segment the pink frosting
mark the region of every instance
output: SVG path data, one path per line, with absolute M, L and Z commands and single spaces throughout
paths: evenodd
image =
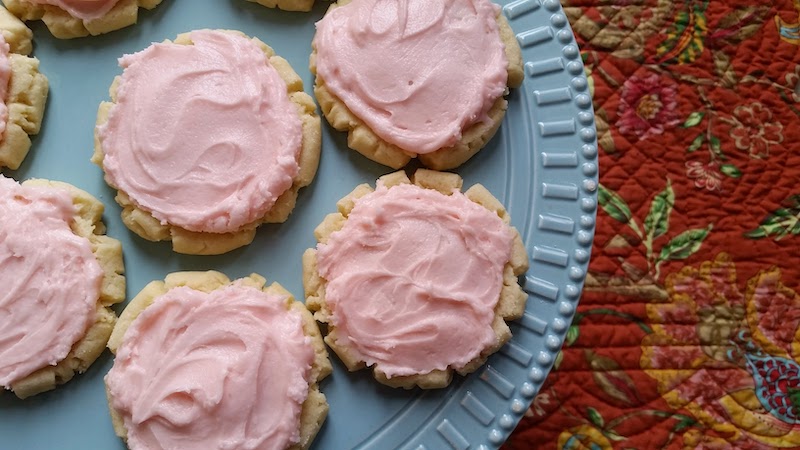
M 513 235 L 508 226 L 497 216 L 456 191 L 449 196 L 412 185 L 400 185 L 389 189 L 381 186 L 373 193 L 359 199 L 341 230 L 333 233 L 327 243 L 318 245 L 318 269 L 326 282 L 325 299 L 332 312 L 331 323 L 336 327 L 338 345 L 350 348 L 354 354 L 369 365 L 375 365 L 389 377 L 429 373 L 433 369 L 462 368 L 497 340 L 491 325 L 503 282 L 504 267 L 510 258 Z
M 0 36 L 0 141 L 2 141 L 7 125 L 9 114 L 8 107 L 6 103 L 8 94 L 9 83 L 12 71 L 9 58 L 10 47 L 1 33 Z
M 317 53 L 317 71 L 332 93 L 384 140 L 412 153 L 426 154 L 450 146 L 459 141 L 465 128 L 479 121 L 488 119 L 487 113 L 493 104 L 506 90 L 508 63 L 496 21 L 497 8 L 488 0 L 360 0 L 332 10 L 318 24 L 314 43 Z
M 97 130 L 105 156 L 103 161 L 107 182 L 128 194 L 132 201 L 164 224 L 169 223 L 192 231 L 220 233 L 235 231 L 263 217 L 271 208 L 278 197 L 290 187 L 299 170 L 298 160 L 302 138 L 302 125 L 295 105 L 289 100 L 286 85 L 258 45 L 243 36 L 217 31 L 203 30 L 190 33 L 194 46 L 165 43 L 154 44 L 141 52 L 121 58 L 119 63 L 124 69 L 117 93 L 117 102 L 110 113 L 108 122 Z
M 55 6 L 67 12 L 74 17 L 83 20 L 91 20 L 99 18 L 108 13 L 120 0 L 26 0 L 30 3 Z
M 128 444 L 131 449 L 181 449 L 185 450 L 232 449 L 282 450 L 299 441 L 300 409 L 307 396 L 311 366 L 315 356 L 309 338 L 304 335 L 301 314 L 286 308 L 286 298 L 268 294 L 254 288 L 235 284 L 207 293 L 184 287 L 174 288 L 158 298 L 135 319 L 125 334 L 112 368 L 105 378 L 114 409 L 121 413 L 128 435 Z
M 72 233 L 70 226 L 76 211 L 69 193 L 59 189 L 21 186 L 13 180 L 0 176 L 0 287 L 0 385 L 7 387 L 39 369 L 56 364 L 66 357 L 75 343 L 84 336 L 89 325 L 93 322 L 103 276 L 103 272 L 92 251 L 88 240 Z

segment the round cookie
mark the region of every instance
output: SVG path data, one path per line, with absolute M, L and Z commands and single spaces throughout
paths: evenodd
M 26 156 L 31 146 L 30 135 L 35 135 L 39 133 L 44 113 L 49 87 L 47 78 L 39 72 L 39 60 L 28 56 L 32 50 L 32 31 L 0 5 L 0 168 L 7 167 L 14 170 L 18 168 Z
M 315 0 L 246 0 L 248 1 L 260 4 L 269 8 L 276 8 L 288 11 L 294 11 L 307 12 L 311 10 Z
M 419 169 L 411 180 L 401 171 L 379 178 L 376 191 L 364 183 L 337 203 L 338 212 L 328 215 L 315 231 L 319 245 L 303 254 L 303 279 L 307 305 L 318 321 L 327 324 L 326 341 L 350 371 L 371 367 L 378 382 L 394 387 L 440 388 L 449 385 L 454 370 L 463 375 L 475 371 L 511 337 L 506 321 L 522 317 L 527 297 L 519 286 L 517 277 L 527 270 L 528 260 L 520 235 L 509 223 L 509 217 L 502 204 L 481 185 L 475 185 L 461 194 L 462 179 L 455 174 Z
M 252 243 L 258 224 L 285 222 L 295 205 L 299 189 L 311 184 L 318 166 L 321 141 L 320 121 L 312 98 L 303 91 L 302 81 L 287 62 L 261 41 L 233 31 L 201 30 L 180 35 L 175 41 L 154 44 L 141 52 L 121 58 L 124 73 L 113 82 L 110 92 L 112 101 L 101 103 L 98 113 L 93 161 L 104 169 L 106 182 L 118 191 L 117 202 L 123 207 L 122 218 L 127 227 L 143 238 L 153 241 L 171 240 L 174 251 L 189 254 L 219 254 Z
M 511 28 L 497 6 L 486 0 L 435 0 L 427 2 L 403 2 L 407 11 L 396 11 L 394 2 L 340 0 L 331 6 L 323 19 L 318 23 L 310 63 L 311 72 L 316 76 L 315 95 L 327 120 L 335 129 L 348 132 L 348 146 L 370 159 L 393 168 L 402 168 L 415 157 L 430 169 L 452 169 L 464 163 L 485 146 L 499 128 L 508 105 L 504 97 L 510 87 L 520 87 L 524 77 L 520 49 Z
M 5 325 L 0 333 L 0 385 L 11 390 L 22 399 L 51 389 L 70 380 L 76 374 L 87 370 L 103 351 L 117 318 L 111 306 L 125 299 L 125 283 L 121 244 L 116 240 L 105 236 L 105 227 L 101 221 L 104 206 L 89 194 L 65 183 L 43 180 L 28 180 L 21 185 L 10 179 L 0 176 L 0 255 L 0 285 L 4 286 L 0 298 L 0 316 Z
M 105 379 L 112 421 L 116 433 L 134 450 L 146 448 L 245 448 L 304 449 L 309 447 L 326 417 L 328 405 L 317 384 L 333 371 L 319 329 L 310 312 L 277 282 L 265 288 L 266 279 L 256 274 L 232 282 L 220 272 L 174 272 L 161 281 L 151 282 L 126 306 L 107 345 L 117 358 Z
M 43 21 L 54 37 L 61 39 L 67 39 L 104 34 L 135 24 L 138 19 L 138 8 L 154 9 L 163 0 L 2 0 L 11 13 L 25 21 L 38 20 Z

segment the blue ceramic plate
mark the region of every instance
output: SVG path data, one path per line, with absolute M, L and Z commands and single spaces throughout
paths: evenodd
M 349 374 L 334 356 L 334 374 L 321 384 L 330 404 L 330 413 L 315 442 L 313 449 L 489 449 L 498 447 L 513 430 L 552 367 L 574 313 L 589 260 L 595 220 L 597 177 L 597 149 L 592 104 L 580 54 L 558 0 L 499 1 L 522 47 L 526 76 L 523 87 L 510 93 L 510 108 L 500 131 L 485 149 L 457 171 L 468 185 L 481 182 L 506 205 L 527 246 L 532 263 L 523 287 L 530 295 L 524 318 L 512 325 L 513 340 L 469 378 L 457 377 L 448 389 L 427 392 L 390 389 L 375 382 L 367 371 Z M 108 86 L 119 72 L 117 57 L 193 29 L 212 28 L 238 29 L 269 44 L 300 73 L 310 94 L 313 81 L 307 67 L 315 21 L 323 16 L 328 2 L 320 2 L 311 13 L 293 13 L 271 10 L 243 0 L 171 0 L 140 16 L 138 25 L 100 37 L 66 41 L 54 40 L 41 23 L 33 23 L 36 55 L 41 61 L 41 70 L 49 77 L 51 89 L 43 128 L 21 169 L 6 173 L 19 180 L 36 177 L 70 182 L 104 201 L 109 235 L 123 241 L 129 297 L 149 282 L 176 270 L 220 270 L 232 278 L 257 272 L 302 296 L 301 253 L 315 244 L 312 231 L 335 206 L 336 201 L 362 182 L 372 183 L 389 170 L 346 148 L 345 135 L 323 125 L 323 153 L 315 183 L 300 192 L 297 208 L 285 224 L 261 226 L 251 246 L 217 257 L 190 257 L 172 253 L 169 243 L 149 243 L 135 236 L 122 225 L 113 192 L 103 182 L 101 170 L 89 162 L 93 147 L 93 130 L 98 103 L 108 98 Z M 9 393 L 0 394 L 0 447 L 4 450 L 50 450 L 124 449 L 123 443 L 112 433 L 102 378 L 113 362 L 107 352 L 84 374 L 55 390 L 21 402 Z

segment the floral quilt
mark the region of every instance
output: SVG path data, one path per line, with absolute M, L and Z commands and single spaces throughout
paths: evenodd
M 593 89 L 601 157 L 601 183 L 595 247 L 583 298 L 553 373 L 504 449 L 800 449 L 800 0 L 562 0 L 579 42 Z

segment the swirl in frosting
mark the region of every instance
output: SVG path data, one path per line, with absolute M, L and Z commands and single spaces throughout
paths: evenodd
M 43 5 L 48 5 L 55 6 L 65 11 L 75 18 L 83 20 L 91 20 L 100 18 L 107 14 L 120 0 L 26 0 L 31 3 Z
M 461 139 L 463 129 L 488 118 L 487 113 L 493 104 L 506 90 L 508 63 L 496 21 L 497 9 L 489 0 L 361 0 L 333 9 L 318 23 L 315 39 L 317 72 L 332 93 L 384 140 L 412 153 L 425 154 L 453 145 Z
M 233 232 L 263 217 L 271 208 L 278 197 L 290 187 L 299 171 L 298 159 L 302 140 L 302 124 L 295 105 L 290 101 L 285 83 L 257 44 L 241 35 L 219 31 L 204 30 L 191 32 L 192 45 L 165 43 L 154 44 L 141 52 L 120 58 L 120 64 L 124 69 L 118 89 L 116 103 L 110 112 L 108 122 L 97 129 L 104 154 L 103 165 L 108 183 L 128 194 L 133 203 L 159 220 L 191 231 L 219 233 Z
M 435 369 L 462 368 L 497 340 L 492 328 L 494 312 L 502 288 L 504 267 L 511 255 L 513 235 L 509 227 L 496 215 L 456 191 L 449 195 L 411 185 L 402 185 L 390 188 L 379 185 L 376 191 L 358 200 L 342 229 L 332 234 L 327 243 L 318 245 L 318 267 L 321 276 L 326 280 L 325 300 L 332 314 L 330 323 L 335 326 L 339 346 L 345 346 L 369 366 L 374 364 L 389 377 L 425 374 Z
M 161 448 L 191 450 L 225 449 L 282 450 L 298 442 L 301 407 L 307 396 L 314 351 L 308 338 L 303 333 L 302 318 L 298 312 L 287 308 L 285 297 L 268 294 L 255 288 L 234 284 L 206 293 L 186 287 L 177 287 L 160 296 L 135 319 L 125 334 L 112 368 L 105 379 L 113 408 L 120 413 L 128 433 L 128 444 L 132 450 Z
M 74 234 L 70 226 L 76 211 L 69 193 L 60 189 L 22 186 L 0 174 L 0 287 L 0 385 L 7 387 L 36 371 L 49 365 L 55 365 L 66 357 L 76 342 L 83 337 L 94 319 L 103 276 L 103 272 L 92 251 L 89 241 Z

